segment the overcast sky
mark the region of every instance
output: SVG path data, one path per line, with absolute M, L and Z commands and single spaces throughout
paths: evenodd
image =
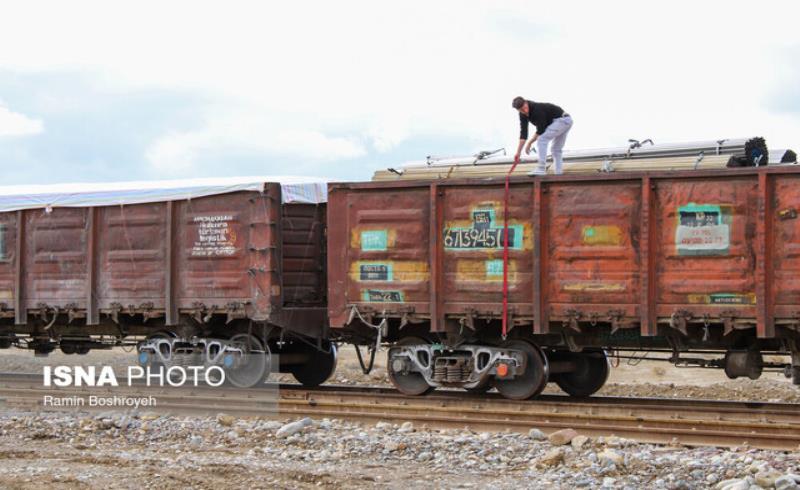
M 800 148 L 800 2 L 665 1 L 661 2 L 480 2 L 460 1 L 346 2 L 187 1 L 2 2 L 0 20 L 0 150 L 5 184 L 276 174 L 314 175 L 342 179 L 368 179 L 374 170 L 431 155 L 471 154 L 477 150 L 516 146 L 519 122 L 509 102 L 516 95 L 562 105 L 575 119 L 566 149 L 623 145 L 629 137 L 665 142 L 763 135 L 772 148 Z

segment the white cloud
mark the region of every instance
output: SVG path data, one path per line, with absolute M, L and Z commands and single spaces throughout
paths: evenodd
M 189 168 L 207 151 L 274 152 L 322 161 L 390 151 L 411 138 L 462 140 L 477 148 L 515 147 L 517 122 L 509 102 L 515 94 L 557 103 L 569 111 L 576 121 L 567 146 L 573 148 L 616 145 L 631 137 L 669 141 L 764 135 L 773 147 L 799 146 L 800 117 L 774 115 L 764 103 L 787 61 L 771 55 L 797 43 L 795 21 L 800 8 L 796 0 L 759 3 L 728 1 L 675 1 L 643 4 L 637 1 L 571 2 L 409 0 L 395 3 L 364 1 L 260 2 L 137 1 L 137 2 L 76 1 L 18 2 L 0 18 L 0 67 L 18 70 L 87 69 L 104 74 L 103 89 L 124 95 L 130 87 L 158 87 L 201 94 L 215 104 L 237 108 L 231 112 L 208 106 L 206 127 L 190 132 L 167 132 L 150 147 L 146 156 L 159 168 Z M 420 148 L 420 157 L 440 150 L 434 148 Z
M 43 132 L 43 124 L 40 120 L 31 118 L 25 115 L 12 111 L 0 101 L 0 137 L 4 137 L 25 136 L 37 134 Z
M 146 151 L 146 158 L 155 170 L 168 173 L 180 173 L 190 169 L 205 156 L 229 153 L 238 154 L 268 154 L 273 157 L 289 157 L 300 158 L 313 163 L 355 158 L 366 154 L 365 148 L 354 138 L 331 136 L 312 129 L 285 128 L 267 118 L 254 116 L 250 114 L 230 114 L 225 116 L 216 116 L 200 130 L 169 133 L 156 140 Z

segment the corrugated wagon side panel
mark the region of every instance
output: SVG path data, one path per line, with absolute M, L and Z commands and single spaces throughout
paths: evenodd
M 56 208 L 49 212 L 43 209 L 24 211 L 25 228 L 22 267 L 25 276 L 23 280 L 23 309 L 36 309 L 43 305 L 62 307 L 70 305 L 80 309 L 86 308 L 87 288 L 87 254 L 88 216 L 89 208 Z
M 773 212 L 771 217 L 774 242 L 773 266 L 775 313 L 776 318 L 786 321 L 800 321 L 800 176 L 794 175 L 776 176 L 774 183 Z
M 617 317 L 638 318 L 640 299 L 640 238 L 641 182 L 607 182 L 589 183 L 554 183 L 548 186 L 548 210 L 549 234 L 546 248 L 548 268 L 547 283 L 543 285 L 547 290 L 551 319 L 566 319 L 572 316 L 582 320 L 593 319 L 603 321 Z
M 755 318 L 756 290 L 756 235 L 758 200 L 756 179 L 744 177 L 720 179 L 664 179 L 657 182 L 656 194 L 657 206 L 657 276 L 658 280 L 656 306 L 658 316 L 663 318 L 686 313 L 697 318 L 707 315 L 713 318 L 730 315 L 740 318 Z
M 214 196 L 178 203 L 179 228 L 178 251 L 178 295 L 180 308 L 191 308 L 194 302 L 208 302 L 208 306 L 224 307 L 227 300 L 250 297 L 247 275 L 248 261 L 246 246 L 249 232 L 248 225 L 248 206 L 242 206 L 243 196 Z
M 602 176 L 547 177 L 533 180 L 512 179 L 509 203 L 509 311 L 513 321 L 534 322 L 533 333 L 547 333 L 564 326 L 587 334 L 596 321 L 615 328 L 639 327 L 642 336 L 662 335 L 670 326 L 682 331 L 709 324 L 724 325 L 723 338 L 733 329 L 747 331 L 756 325 L 758 338 L 775 337 L 775 326 L 800 322 L 800 175 L 795 168 L 765 168 L 723 171 L 663 172 Z M 330 309 L 336 327 L 346 324 L 350 306 L 396 317 L 406 311 L 433 318 L 432 330 L 442 331 L 441 318 L 498 317 L 502 307 L 504 180 L 492 180 L 343 184 L 333 187 L 329 204 Z
M 15 280 L 16 276 L 15 271 L 17 232 L 17 213 L 13 212 L 0 213 L 0 303 L 5 303 L 4 309 L 10 309 L 14 307 L 15 291 Z
M 259 319 L 265 319 L 273 302 L 278 303 L 281 293 L 280 278 L 280 195 L 278 189 L 277 196 L 243 192 L 211 196 L 176 203 L 176 239 L 175 272 L 177 276 L 176 296 L 179 309 L 186 310 L 201 307 L 220 310 L 225 308 L 248 309 L 248 316 Z
M 167 222 L 166 213 L 167 203 L 155 203 L 124 206 L 115 206 L 98 208 L 99 234 L 96 251 L 99 263 L 97 278 L 98 288 L 98 306 L 102 309 L 111 309 L 113 302 L 125 306 L 134 305 L 139 308 L 144 303 L 151 303 L 154 309 L 166 309 L 165 290 L 166 286 Z
M 355 304 L 364 311 L 412 312 L 423 315 L 430 314 L 430 287 L 429 240 L 430 206 L 429 186 L 391 189 L 333 189 L 329 196 L 328 210 L 331 224 L 329 233 L 331 270 L 329 270 L 332 296 L 338 297 L 330 303 L 331 326 L 340 326 L 346 321 L 347 305 Z
M 176 201 L 91 207 L 59 207 L 0 213 L 0 318 L 14 317 L 14 324 L 26 326 L 19 331 L 35 331 L 38 325 L 30 322 L 31 314 L 56 323 L 64 320 L 76 335 L 85 335 L 79 329 L 89 324 L 86 334 L 107 332 L 114 324 L 129 326 L 139 331 L 178 325 L 189 315 L 198 323 L 216 324 L 210 319 L 223 317 L 226 325 L 235 320 L 263 321 L 304 335 L 321 336 L 326 326 L 326 297 L 325 204 L 283 204 L 281 183 L 265 183 L 262 191 L 246 190 Z
M 443 302 L 446 315 L 482 315 L 495 317 L 503 312 L 498 307 L 503 302 L 503 253 L 505 237 L 505 191 L 503 185 L 474 187 L 460 186 L 444 187 L 444 222 L 441 226 L 443 235 L 441 246 L 444 252 L 442 273 L 443 277 Z M 508 239 L 509 251 L 508 264 L 509 306 L 512 316 L 523 316 L 531 318 L 533 314 L 531 300 L 533 293 L 532 286 L 534 241 L 531 218 L 533 212 L 532 185 L 515 185 L 510 188 L 508 204 Z

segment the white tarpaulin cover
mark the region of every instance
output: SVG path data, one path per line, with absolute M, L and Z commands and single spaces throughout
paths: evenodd
M 327 202 L 327 180 L 313 177 L 279 176 L 245 177 L 203 178 L 180 180 L 117 182 L 109 183 L 77 183 L 65 184 L 0 186 L 0 212 L 40 208 L 106 206 L 182 200 L 240 191 L 263 191 L 265 183 L 277 183 L 281 185 L 283 203 L 304 203 L 315 204 Z

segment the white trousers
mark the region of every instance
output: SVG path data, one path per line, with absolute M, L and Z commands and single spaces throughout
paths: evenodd
M 548 144 L 552 142 L 551 148 L 553 159 L 555 163 L 555 174 L 563 174 L 563 148 L 566 141 L 567 135 L 573 124 L 571 116 L 564 116 L 554 120 L 538 138 L 536 142 L 539 162 L 539 169 L 543 172 L 546 167 L 546 163 Z

